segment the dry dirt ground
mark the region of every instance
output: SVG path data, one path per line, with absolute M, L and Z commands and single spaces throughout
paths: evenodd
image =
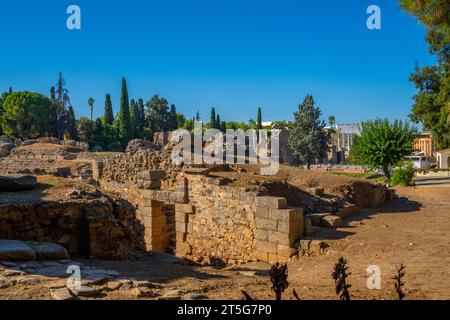
M 406 299 L 450 299 L 450 187 L 417 187 L 415 188 L 398 188 L 400 199 L 387 202 L 378 210 L 361 210 L 359 214 L 348 218 L 344 226 L 338 229 L 338 233 L 317 229 L 314 237 L 324 239 L 330 246 L 325 253 L 319 256 L 305 257 L 289 265 L 289 279 L 290 285 L 284 295 L 284 299 L 293 299 L 292 288 L 296 289 L 302 299 L 336 299 L 333 280 L 330 275 L 336 261 L 342 256 L 346 258 L 352 274 L 349 278 L 352 299 L 395 299 L 392 277 L 395 272 L 395 266 L 403 262 L 407 268 L 405 282 Z M 119 271 L 124 278 L 144 279 L 160 283 L 165 290 L 178 289 L 183 292 L 202 293 L 210 299 L 242 299 L 241 289 L 245 290 L 258 299 L 272 299 L 273 295 L 270 288 L 270 281 L 267 276 L 250 273 L 243 273 L 238 270 L 267 270 L 270 266 L 260 263 L 251 264 L 230 269 L 217 270 L 170 263 L 155 256 L 146 262 L 125 262 L 81 261 L 86 265 Z M 18 285 L 0 290 L 0 299 L 52 299 L 46 284 L 56 282 L 52 280 L 34 286 Z M 368 276 L 366 270 L 369 265 L 378 265 L 381 270 L 381 290 L 369 290 L 366 284 Z M 110 292 L 104 291 L 101 298 L 106 299 L 136 299 L 132 290 L 117 290 Z

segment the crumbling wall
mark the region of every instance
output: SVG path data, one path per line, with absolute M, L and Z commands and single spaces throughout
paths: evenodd
M 0 239 L 15 239 L 31 241 L 52 242 L 59 244 L 65 247 L 71 255 L 108 259 L 124 258 L 136 251 L 143 250 L 143 231 L 141 225 L 135 220 L 135 208 L 126 202 L 121 200 L 113 201 L 103 197 L 92 200 L 76 200 L 57 202 L 46 202 L 18 204 L 8 204 L 0 205 Z
M 182 166 L 173 165 L 171 159 L 171 151 L 167 150 L 160 151 L 150 150 L 142 150 L 133 154 L 127 153 L 104 158 L 97 161 L 101 162 L 102 171 L 99 179 L 106 181 L 114 181 L 120 183 L 134 183 L 137 179 L 137 174 L 142 171 L 147 170 L 164 170 L 166 173 L 166 178 L 163 182 L 163 188 L 172 188 L 175 186 L 178 174 L 183 170 Z

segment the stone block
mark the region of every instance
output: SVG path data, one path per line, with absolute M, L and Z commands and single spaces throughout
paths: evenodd
M 175 214 L 175 221 L 178 223 L 187 223 L 188 221 L 188 214 L 187 214 L 183 212 L 178 212 L 178 210 Z
M 187 236 L 187 234 L 182 232 L 176 232 L 176 240 L 177 244 L 179 242 L 186 242 Z
M 260 229 L 255 231 L 255 238 L 258 240 L 264 241 L 268 241 L 268 231 L 266 230 L 262 230 Z
M 148 171 L 143 171 L 138 173 L 137 175 L 138 179 L 146 180 L 151 181 L 163 180 L 165 178 L 166 174 L 164 171 L 154 170 L 146 170 Z
M 254 245 L 254 249 L 258 252 L 264 252 L 268 253 L 277 254 L 277 243 L 275 242 L 271 242 L 265 241 L 255 240 Z
M 290 247 L 291 246 L 281 245 L 279 244 L 277 247 L 277 255 L 282 257 L 289 258 L 290 258 L 296 255 L 297 253 L 295 249 Z
M 175 211 L 178 212 L 182 212 L 190 214 L 193 214 L 194 212 L 194 207 L 190 204 L 180 203 L 176 203 L 175 206 Z
M 337 228 L 341 225 L 342 221 L 340 217 L 332 215 L 328 215 L 330 216 L 326 216 L 321 219 L 321 225 L 322 227 L 333 228 Z
M 302 236 L 293 234 L 278 232 L 269 231 L 268 233 L 269 241 L 270 242 L 278 243 L 279 244 L 288 246 L 293 247 L 296 240 Z
M 312 236 L 313 230 L 312 226 L 312 222 L 311 219 L 307 218 L 305 218 L 304 221 L 304 234 L 307 238 L 308 237 Z
M 342 208 L 340 208 L 336 215 L 341 218 L 344 218 L 350 215 L 359 213 L 358 212 L 358 208 L 354 204 L 351 204 L 347 205 Z
M 285 257 L 274 254 L 269 254 L 268 261 L 271 264 L 275 264 L 277 263 L 284 264 L 288 263 L 290 259 Z
M 161 181 L 143 181 L 141 185 L 141 188 L 149 190 L 156 190 L 161 189 Z
M 303 216 L 304 212 L 303 208 L 295 208 L 293 209 L 270 209 L 269 212 L 269 218 L 271 219 L 284 221 L 288 221 L 303 220 Z
M 270 230 L 276 231 L 277 229 L 277 220 L 268 219 L 260 218 L 256 218 L 255 221 L 256 227 L 257 229 Z
M 187 223 L 183 223 L 177 222 L 176 225 L 176 232 L 187 233 L 188 229 L 188 225 Z
M 265 252 L 261 252 L 257 251 L 254 255 L 254 259 L 265 262 L 268 262 L 269 260 L 269 253 Z
M 315 214 L 310 214 L 306 216 L 309 220 L 310 219 L 313 226 L 320 226 L 321 224 L 321 219 L 332 214 L 328 213 L 313 213 Z
M 277 197 L 263 196 L 265 197 L 256 197 L 256 206 L 259 207 L 266 207 L 274 209 L 283 209 L 287 208 L 287 198 Z
M 287 221 L 285 221 L 279 220 L 277 226 L 277 231 L 285 233 L 302 234 L 303 234 L 303 230 L 304 226 L 303 224 L 303 220 Z
M 256 207 L 255 217 L 256 216 L 258 218 L 265 218 L 265 219 L 269 218 L 269 208 L 267 207 Z

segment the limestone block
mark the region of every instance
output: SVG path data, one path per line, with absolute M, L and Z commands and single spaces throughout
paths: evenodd
M 293 247 L 296 240 L 302 236 L 293 234 L 278 232 L 270 231 L 268 232 L 269 242 L 279 243 L 277 244 L 279 244 L 288 246 Z
M 175 206 L 175 210 L 178 212 L 185 212 L 183 213 L 193 214 L 194 212 L 194 207 L 190 204 L 180 203 L 176 203 Z
M 185 242 L 187 238 L 187 234 L 182 232 L 176 232 L 176 240 L 177 244 L 179 242 Z
M 278 256 L 284 257 L 286 258 L 290 258 L 296 255 L 297 253 L 295 249 L 290 247 L 291 246 L 280 245 L 280 243 L 277 247 L 277 252 Z
M 138 179 L 146 180 L 151 181 L 163 180 L 165 178 L 166 174 L 164 171 L 153 170 L 149 170 L 147 171 L 143 171 L 138 173 L 137 175 Z
M 303 220 L 303 216 L 304 212 L 303 208 L 296 208 L 292 209 L 270 209 L 269 212 L 269 218 L 271 219 L 285 221 Z
M 307 238 L 308 237 L 312 236 L 313 231 L 312 227 L 312 223 L 311 219 L 307 218 L 305 218 L 304 221 L 304 234 Z
M 336 215 L 341 218 L 344 218 L 350 215 L 359 213 L 358 212 L 358 208 L 354 204 L 351 204 L 347 205 L 342 208 L 340 208 Z
M 266 207 L 274 209 L 283 209 L 287 208 L 287 198 L 263 196 L 265 197 L 256 197 L 256 206 L 261 207 Z
M 184 212 L 178 212 L 178 210 L 175 214 L 175 221 L 178 223 L 187 223 L 188 221 L 188 215 Z
M 141 188 L 149 190 L 157 190 L 161 188 L 161 181 L 143 181 L 142 184 Z
M 255 216 L 258 218 L 269 218 L 269 208 L 267 207 L 261 207 L 257 206 L 256 209 Z
M 313 226 L 320 226 L 322 218 L 323 218 L 332 214 L 329 213 L 313 213 L 315 214 L 311 214 L 307 215 L 307 218 L 310 219 Z
M 188 229 L 188 223 L 184 223 L 178 222 L 176 224 L 176 232 L 187 233 Z
M 258 252 L 265 252 L 275 254 L 277 254 L 277 243 L 275 242 L 271 242 L 265 241 L 255 240 L 254 245 L 254 249 Z
M 260 218 L 256 218 L 255 221 L 256 227 L 257 229 L 270 230 L 276 231 L 277 229 L 277 220 L 268 219 Z
M 255 238 L 258 240 L 264 241 L 268 241 L 268 231 L 266 230 L 259 229 L 255 231 Z
M 326 216 L 321 219 L 321 226 L 329 228 L 337 228 L 341 225 L 342 221 L 340 217 L 332 215 L 328 215 L 330 216 Z

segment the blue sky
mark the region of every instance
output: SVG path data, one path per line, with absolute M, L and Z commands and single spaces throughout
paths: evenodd
M 348 123 L 376 117 L 406 118 L 410 111 L 415 90 L 408 78 L 417 61 L 420 65 L 435 63 L 434 57 L 430 56 L 424 39 L 426 31 L 414 18 L 401 11 L 396 0 L 320 0 L 316 1 L 296 0 L 132 0 L 125 1 L 87 0 L 42 0 L 16 0 L 2 3 L 0 14 L 1 56 L 0 63 L 0 90 L 6 90 L 10 85 L 15 90 L 37 91 L 48 95 L 49 88 L 56 83 L 58 71 L 63 71 L 77 116 L 90 114 L 87 104 L 88 97 L 96 98 L 95 115 L 99 116 L 103 111 L 105 93 L 111 93 L 115 110 L 118 111 L 121 77 L 126 76 L 130 98 L 148 98 L 158 93 L 176 105 L 179 111 L 191 118 L 199 109 L 204 119 L 209 119 L 209 110 L 214 104 L 222 119 L 245 121 L 256 117 L 257 107 L 262 106 L 264 121 L 292 119 L 292 114 L 307 93 L 313 94 L 326 119 L 332 113 L 339 123 Z M 382 10 L 382 29 L 377 32 L 366 29 L 366 9 L 371 4 L 378 4 Z M 78 4 L 82 12 L 82 31 L 69 31 L 66 27 L 66 9 L 71 4 Z

